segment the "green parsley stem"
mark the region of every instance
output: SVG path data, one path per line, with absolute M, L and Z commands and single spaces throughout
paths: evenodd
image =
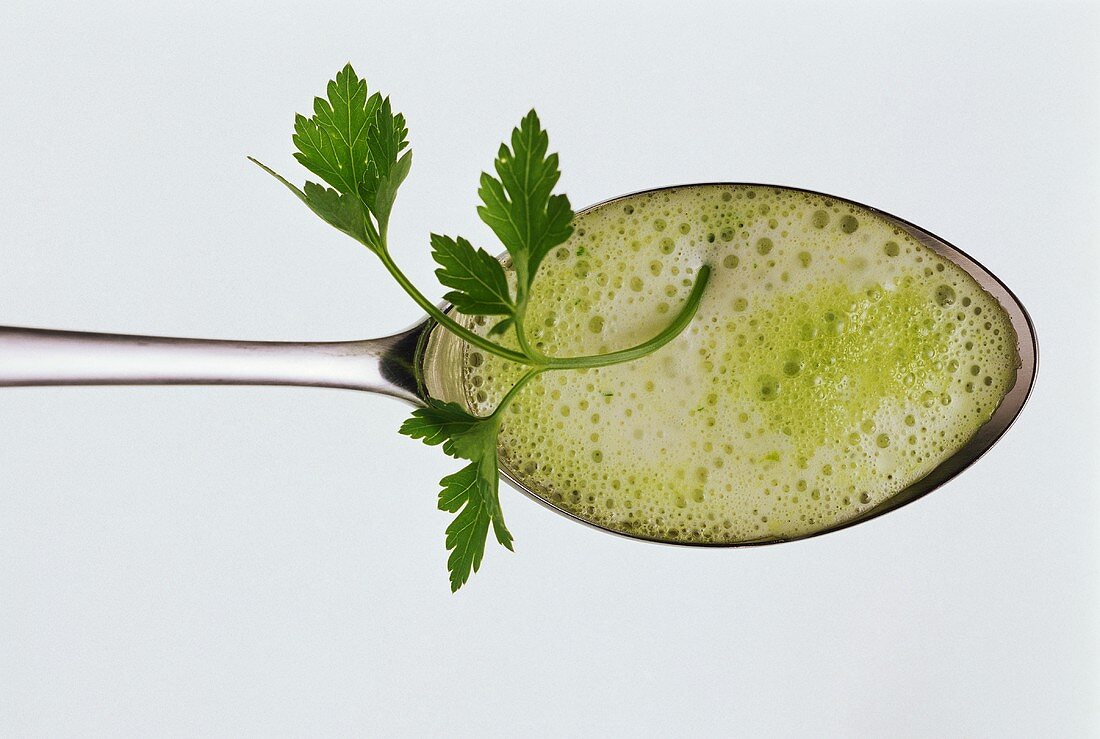
M 658 334 L 643 343 L 627 349 L 600 355 L 562 358 L 548 358 L 547 367 L 551 369 L 575 369 L 601 367 L 635 360 L 654 352 L 672 340 L 683 331 L 693 318 L 698 308 L 705 288 L 709 280 L 711 269 L 710 265 L 702 265 L 688 298 L 674 320 Z
M 547 367 L 536 367 L 527 371 L 512 387 L 502 398 L 493 412 L 490 417 L 493 418 L 498 418 L 514 399 L 526 384 L 540 374 L 548 369 Z
M 447 315 L 417 289 L 394 262 L 386 249 L 381 249 L 377 253 L 385 268 L 412 299 L 435 320 L 452 333 L 471 344 L 510 361 L 531 367 L 537 370 L 550 369 L 558 370 L 603 367 L 634 360 L 655 352 L 680 334 L 694 317 L 711 274 L 711 268 L 708 264 L 701 267 L 690 294 L 675 319 L 658 334 L 646 341 L 633 347 L 605 354 L 571 357 L 544 357 L 542 353 L 530 346 L 522 329 L 522 323 L 518 320 L 515 325 L 517 337 L 524 352 L 519 352 L 506 348 L 466 328 Z

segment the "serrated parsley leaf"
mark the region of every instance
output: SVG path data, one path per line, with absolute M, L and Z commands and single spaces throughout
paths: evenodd
M 441 267 L 435 272 L 441 284 L 454 289 L 445 295 L 445 299 L 466 315 L 499 315 L 512 316 L 515 310 L 504 270 L 499 261 L 482 249 L 476 249 L 464 238 L 453 239 L 447 236 L 431 234 L 432 256 Z
M 565 241 L 572 232 L 571 222 L 573 213 L 566 196 L 551 194 L 560 176 L 557 153 L 547 155 L 548 137 L 533 109 L 522 120 L 511 136 L 511 148 L 502 143 L 495 164 L 498 179 L 484 172 L 481 177 L 479 192 L 483 205 L 478 208 L 479 216 L 493 230 L 509 252 L 520 284 L 519 289 L 526 293 L 541 262 L 551 249 Z
M 481 476 L 479 462 L 471 462 L 467 467 L 442 479 L 443 490 L 440 495 L 440 509 L 458 513 L 446 530 L 446 548 L 450 552 L 447 563 L 452 593 L 456 591 L 467 582 L 472 572 L 478 571 L 484 554 L 486 539 L 491 517 L 488 509 L 484 481 Z
M 498 482 L 495 453 L 491 456 L 471 463 L 457 472 L 441 479 L 442 489 L 439 498 L 439 509 L 458 514 L 447 528 L 445 543 L 449 554 L 447 563 L 452 592 L 457 591 L 481 566 L 490 523 L 498 543 L 512 551 L 512 536 L 505 526 L 498 502 Z
M 376 93 L 368 97 L 366 81 L 360 80 L 349 63 L 327 85 L 327 99 L 319 97 L 314 99 L 314 115 L 309 118 L 298 113 L 295 118 L 293 142 L 298 150 L 294 155 L 299 162 L 338 191 L 345 194 L 355 193 L 366 176 L 368 152 L 368 130 L 381 103 L 381 95 Z
M 452 592 L 460 588 L 481 565 L 490 524 L 498 543 L 512 550 L 512 536 L 505 526 L 499 503 L 499 478 L 497 468 L 497 434 L 500 422 L 494 417 L 482 418 L 471 415 L 456 404 L 430 401 L 428 407 L 416 409 L 399 431 L 432 446 L 442 444 L 446 454 L 471 461 L 463 469 L 442 479 L 438 505 L 441 510 L 458 514 L 446 530 L 446 547 L 449 552 L 448 567 Z
M 407 129 L 403 115 L 392 113 L 390 99 L 384 98 L 374 115 L 369 127 L 367 139 L 369 155 L 367 166 L 367 174 L 360 187 L 360 195 L 381 224 L 386 224 L 398 189 L 407 175 L 411 166 L 411 150 L 399 157 L 400 152 L 407 147 Z
M 482 418 L 469 414 L 457 404 L 430 400 L 427 407 L 416 409 L 400 428 L 400 433 L 419 439 L 431 446 L 442 444 L 444 452 L 453 457 L 472 460 L 480 459 L 490 446 L 495 454 L 498 421 L 494 418 Z
M 389 99 L 377 93 L 368 95 L 367 85 L 348 63 L 327 86 L 327 98 L 315 98 L 311 118 L 300 114 L 295 117 L 293 141 L 297 150 L 293 155 L 300 163 L 329 186 L 309 182 L 301 190 L 267 167 L 259 165 L 289 188 L 322 219 L 376 251 L 384 249 L 385 234 L 396 193 L 411 168 L 411 151 L 402 152 L 408 146 L 406 125 L 403 115 L 393 113 Z
M 404 421 L 399 432 L 413 438 L 423 440 L 425 444 L 434 446 L 440 444 L 458 434 L 462 434 L 478 424 L 481 419 L 468 413 L 456 403 L 446 403 L 430 399 L 428 406 L 414 410 L 412 416 Z

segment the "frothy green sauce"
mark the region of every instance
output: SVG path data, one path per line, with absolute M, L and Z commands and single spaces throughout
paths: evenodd
M 606 368 L 543 374 L 524 389 L 507 413 L 500 437 L 502 462 L 547 501 L 600 525 L 629 533 L 688 542 L 730 543 L 808 534 L 846 521 L 920 479 L 969 440 L 994 411 L 1016 378 L 1016 338 L 1004 310 L 965 273 L 871 211 L 820 196 L 782 189 L 741 186 L 700 186 L 621 199 L 578 216 L 572 239 L 548 257 L 535 283 L 527 320 L 528 334 L 548 356 L 569 356 L 617 350 L 646 339 L 665 325 L 689 291 L 698 267 L 709 262 L 715 271 L 693 324 L 675 341 L 644 360 Z M 463 380 L 467 403 L 475 412 L 488 413 L 521 373 L 521 368 L 475 350 L 465 351 Z

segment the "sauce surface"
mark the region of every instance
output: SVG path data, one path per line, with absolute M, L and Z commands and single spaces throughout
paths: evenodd
M 803 535 L 847 521 L 924 476 L 960 447 L 989 419 L 1016 378 L 1016 336 L 1002 308 L 970 276 L 876 214 L 844 201 L 782 188 L 707 185 L 623 198 L 577 216 L 573 237 L 546 258 L 535 282 L 526 322 L 528 335 L 549 356 L 573 356 L 627 348 L 657 333 L 679 309 L 702 263 L 715 269 L 695 319 L 675 341 L 643 360 L 605 368 L 544 373 L 524 389 L 509 409 L 500 436 L 501 460 L 519 479 L 551 503 L 601 526 L 637 535 L 684 542 L 732 543 Z M 522 368 L 468 347 L 464 352 L 463 386 L 469 408 L 487 415 L 522 372 Z M 465 319 L 478 332 L 488 332 L 484 321 Z

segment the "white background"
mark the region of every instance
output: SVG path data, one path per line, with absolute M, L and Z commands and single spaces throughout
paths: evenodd
M 0 18 L 0 324 L 228 338 L 330 340 L 378 336 L 412 323 L 419 315 L 367 252 L 326 226 L 243 158 L 252 153 L 301 179 L 289 152 L 292 118 L 348 59 L 409 117 L 416 164 L 396 206 L 391 238 L 399 263 L 436 298 L 427 232 L 463 233 L 496 250 L 474 212 L 477 176 L 521 114 L 536 104 L 564 166 L 563 186 L 577 207 L 638 188 L 707 180 L 758 181 L 809 187 L 866 202 L 920 224 L 976 256 L 1018 293 L 1037 323 L 1043 358 L 1036 392 L 1017 425 L 975 468 L 927 499 L 868 525 L 802 543 L 752 550 L 691 550 L 634 543 L 581 527 L 506 489 L 503 497 L 517 553 L 491 548 L 481 573 L 455 597 L 448 593 L 436 483 L 455 463 L 395 432 L 407 408 L 388 399 L 341 391 L 265 388 L 0 389 L 0 734 L 456 735 L 1086 736 L 1100 730 L 1096 341 L 1100 183 L 1100 18 L 1094 5 L 719 4 L 384 4 L 363 2 L 214 4 L 174 9 L 151 3 L 5 4 Z

